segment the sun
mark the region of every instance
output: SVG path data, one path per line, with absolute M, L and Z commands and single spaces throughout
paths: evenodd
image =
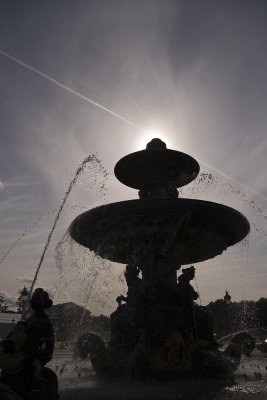
M 150 130 L 145 132 L 144 132 L 143 136 L 139 139 L 137 146 L 137 149 L 140 150 L 144 150 L 146 147 L 147 143 L 151 141 L 153 138 L 157 138 L 162 140 L 162 141 L 166 143 L 167 147 L 171 147 L 170 144 L 170 140 L 164 135 L 159 131 L 155 130 Z

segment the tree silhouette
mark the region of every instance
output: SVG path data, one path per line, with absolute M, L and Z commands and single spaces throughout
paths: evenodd
M 0 296 L 0 312 L 2 313 L 7 311 L 8 307 L 8 305 L 7 305 L 3 296 Z
M 27 300 L 28 295 L 28 291 L 27 291 L 26 287 L 25 287 L 21 290 L 20 295 L 17 300 L 16 303 L 18 307 L 17 306 L 17 311 L 18 313 L 22 313 L 26 302 Z
M 267 299 L 261 299 L 257 302 L 253 301 L 243 301 L 226 303 L 223 299 L 219 299 L 214 302 L 212 302 L 207 305 L 207 310 L 213 315 L 214 331 L 218 338 L 235 332 L 258 327 L 260 326 L 267 327 Z
M 260 298 L 255 304 L 256 312 L 256 316 L 258 320 L 261 327 L 266 328 L 267 328 L 267 298 Z

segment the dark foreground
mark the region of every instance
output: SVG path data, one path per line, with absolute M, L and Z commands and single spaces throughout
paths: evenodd
M 66 357 L 55 358 L 51 366 L 58 369 L 58 374 L 60 385 L 60 400 L 67 400 L 159 400 L 263 400 L 267 400 L 267 354 L 263 354 L 257 351 L 253 351 L 251 359 L 244 359 L 241 363 L 235 375 L 235 384 L 231 385 L 223 384 L 216 381 L 204 381 L 199 382 L 191 380 L 185 380 L 175 383 L 133 383 L 129 384 L 113 382 L 109 383 L 105 382 L 100 383 L 96 379 L 89 363 L 85 362 L 76 362 L 71 360 Z
M 235 386 L 223 388 L 218 386 L 218 383 L 212 382 L 202 384 L 194 382 L 182 382 L 184 383 L 168 385 L 167 384 L 145 385 L 133 385 L 115 384 L 103 385 L 89 388 L 80 388 L 63 390 L 61 393 L 61 400 L 109 400 L 113 399 L 120 400 L 170 400 L 224 400 L 232 399 L 245 400 L 266 400 L 267 396 L 266 385 L 250 384 L 235 385 Z

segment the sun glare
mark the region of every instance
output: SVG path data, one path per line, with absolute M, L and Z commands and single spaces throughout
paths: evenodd
M 143 136 L 139 139 L 137 146 L 138 150 L 144 150 L 146 147 L 147 143 L 151 141 L 153 138 L 157 138 L 160 139 L 166 143 L 167 147 L 171 147 L 170 144 L 170 140 L 160 132 L 156 130 L 152 130 L 145 132 Z

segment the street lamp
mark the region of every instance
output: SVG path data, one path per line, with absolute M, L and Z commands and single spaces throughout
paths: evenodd
M 24 286 L 23 290 L 21 292 L 21 299 L 24 303 L 26 302 L 28 298 L 28 294 L 29 294 L 25 286 Z
M 20 300 L 20 305 L 22 314 L 22 318 L 24 318 L 27 310 L 28 303 L 29 293 L 26 287 L 24 286 L 23 290 L 21 291 Z
M 225 304 L 231 304 L 231 297 L 228 292 L 227 289 L 224 297 L 224 300 Z

